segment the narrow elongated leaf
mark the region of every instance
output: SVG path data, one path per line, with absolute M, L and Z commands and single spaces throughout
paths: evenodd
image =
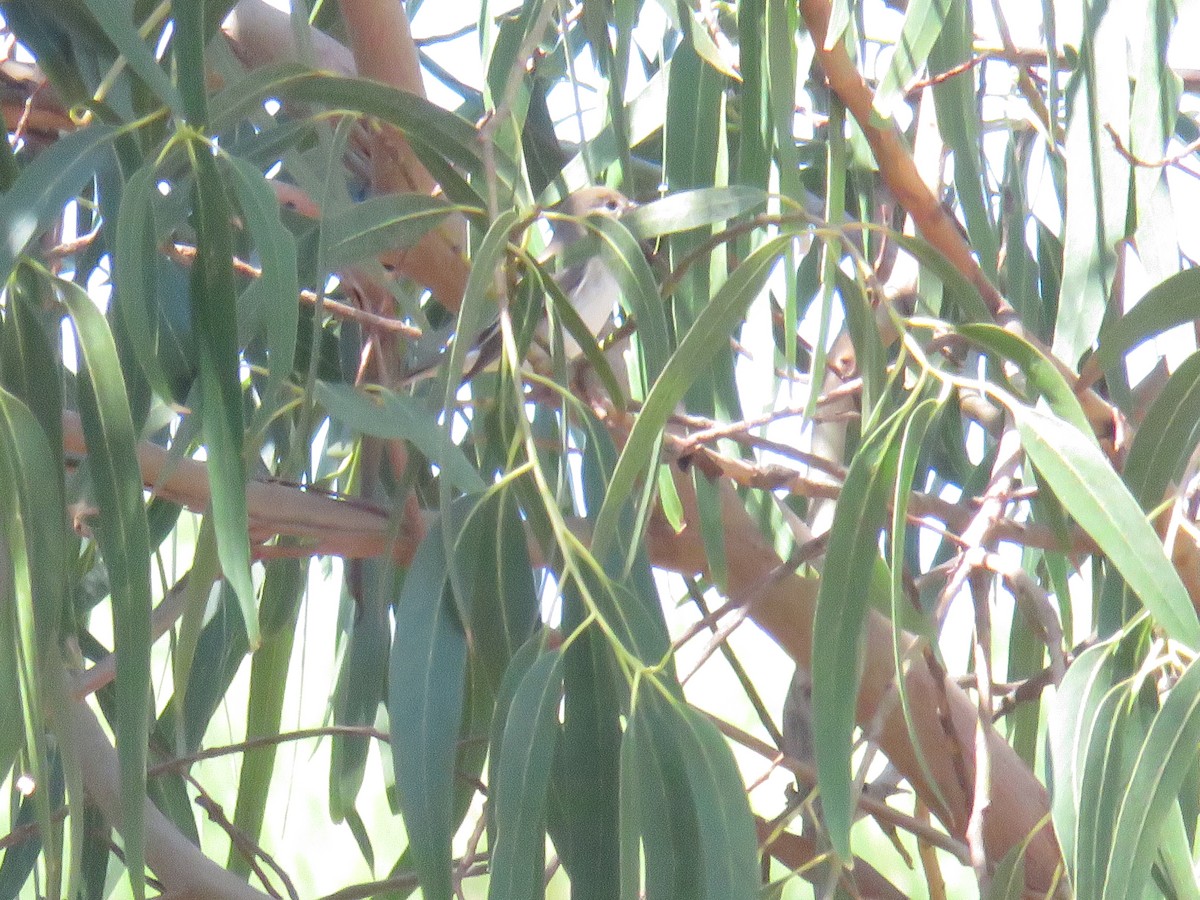
M 51 467 L 55 458 L 35 417 L 19 399 L 0 387 L 0 531 L 5 541 L 0 550 L 0 567 L 6 570 L 4 581 L 12 584 L 16 602 L 4 605 L 14 611 L 7 630 L 14 636 L 21 692 L 20 703 L 29 773 L 37 785 L 48 785 L 50 775 L 43 726 L 48 709 L 43 705 L 47 696 L 41 666 L 54 653 L 67 592 L 66 526 L 60 480 Z M 35 791 L 31 799 L 41 835 L 47 835 L 46 863 L 57 884 L 59 857 L 52 828 L 49 790 Z
M 1121 361 L 1125 354 L 1146 340 L 1159 335 L 1174 327 L 1194 320 L 1200 311 L 1200 268 L 1190 268 L 1160 282 L 1145 293 L 1126 314 L 1114 320 L 1100 331 L 1097 348 L 1087 365 L 1101 372 L 1108 372 Z
M 153 164 L 147 164 L 132 175 L 122 191 L 116 233 L 115 257 L 113 262 L 114 302 L 123 322 L 135 356 L 152 390 L 162 399 L 174 398 L 174 394 L 160 359 L 155 337 L 160 334 L 154 305 L 157 285 L 155 276 L 157 252 L 152 201 L 156 175 Z
M 850 764 L 860 671 L 861 637 L 867 609 L 870 573 L 874 570 L 880 531 L 885 520 L 888 494 L 896 461 L 891 448 L 902 420 L 899 414 L 873 431 L 854 457 L 834 515 L 814 619 L 812 667 L 814 749 L 825 824 L 835 853 L 844 860 L 850 859 L 850 829 L 854 816 Z
M 539 657 L 524 675 L 514 696 L 505 724 L 494 792 L 496 833 L 488 895 L 492 899 L 542 896 L 546 799 L 555 746 L 557 711 L 561 696 L 562 656 L 558 651 L 550 651 Z
M 1142 895 L 1150 880 L 1150 869 L 1158 850 L 1162 827 L 1169 818 L 1188 770 L 1195 761 L 1200 740 L 1200 665 L 1193 663 L 1174 686 L 1152 723 L 1133 764 L 1132 772 L 1124 786 L 1111 835 L 1113 852 L 1109 858 L 1103 885 L 1103 898 L 1122 898 Z
M 645 756 L 638 747 L 633 727 L 625 730 L 620 749 L 619 776 L 619 820 L 620 894 L 621 900 L 639 900 L 641 884 L 641 812 L 643 792 L 639 784 L 639 769 L 644 763 Z
M 141 37 L 131 17 L 132 5 L 107 3 L 102 0 L 86 0 L 87 7 L 91 10 L 95 20 L 132 70 L 146 83 L 159 99 L 177 114 L 183 114 L 182 99 L 165 71 L 156 60 L 149 44 Z
M 979 100 L 973 88 L 973 78 L 947 78 L 933 87 L 938 127 L 948 148 L 953 149 L 953 176 L 957 198 L 961 206 L 971 244 L 984 272 L 991 278 L 995 277 L 999 244 L 989 199 L 993 190 L 984 175 L 989 162 L 983 156 L 984 137 Z M 974 37 L 971 12 L 966 3 L 939 3 L 940 32 L 928 55 L 931 71 L 943 72 L 964 64 L 972 58 Z
M 1070 871 L 1076 872 L 1080 837 L 1079 807 L 1083 774 L 1084 740 L 1091 731 L 1097 710 L 1117 676 L 1111 643 L 1090 647 L 1072 664 L 1060 685 L 1047 721 L 1053 787 L 1052 808 L 1054 826 Z
M 409 440 L 425 456 L 440 467 L 444 476 L 458 489 L 466 493 L 480 492 L 486 487 L 479 473 L 470 463 L 459 447 L 444 439 L 444 434 L 425 408 L 416 401 L 382 388 L 370 396 L 349 385 L 321 381 L 317 383 L 315 394 L 317 400 L 329 414 L 359 432 L 387 439 Z
M 740 65 L 744 88 L 739 92 L 737 104 L 741 125 L 741 131 L 737 154 L 737 180 L 740 185 L 764 189 L 768 186 L 771 158 L 771 129 L 767 53 L 767 0 L 750 0 L 739 4 L 737 21 Z
M 628 304 L 636 320 L 639 344 L 643 349 L 643 357 L 648 379 L 652 381 L 659 376 L 671 352 L 665 311 L 654 277 L 641 247 L 622 222 L 597 217 L 595 223 L 604 242 L 604 258 L 610 270 L 615 273 L 621 285 L 623 297 Z
M 452 895 L 451 872 L 451 840 L 453 836 L 454 774 L 455 751 L 463 709 L 467 644 L 449 592 L 445 542 L 440 526 L 433 527 L 426 536 L 405 579 L 395 614 L 395 629 L 389 673 L 388 704 L 396 784 L 415 865 L 425 896 L 435 900 L 448 900 Z
M 1125 26 L 1118 15 L 1107 15 L 1108 6 L 1100 2 L 1086 5 L 1086 20 L 1081 29 L 1078 67 L 1082 76 L 1077 80 L 1066 134 L 1065 157 L 1073 162 L 1066 168 L 1063 274 L 1053 345 L 1054 354 L 1073 366 L 1095 339 L 1104 319 L 1116 262 L 1114 249 L 1125 235 L 1131 166 L 1104 131 L 1107 126 L 1124 141 L 1128 140 L 1130 86 Z
M 940 406 L 936 400 L 927 400 L 917 405 L 905 426 L 900 442 L 892 500 L 890 570 L 890 594 L 891 602 L 889 611 L 892 627 L 893 664 L 897 674 L 897 694 L 908 733 L 924 778 L 943 805 L 947 806 L 921 745 L 912 712 L 912 704 L 907 679 L 899 675 L 904 672 L 904 622 L 914 611 L 904 591 L 903 573 L 908 504 L 915 477 L 919 456 L 930 425 Z
M 653 689 L 647 689 L 639 697 L 634 713 L 650 717 L 652 740 L 674 746 L 682 765 L 698 829 L 699 857 L 704 897 L 754 897 L 759 889 L 757 839 L 752 816 L 735 762 L 727 744 L 714 725 L 691 708 Z
M 246 710 L 246 734 L 248 739 L 275 737 L 281 730 L 284 701 L 301 599 L 306 586 L 306 567 L 299 560 L 280 559 L 270 561 L 265 568 L 262 599 L 263 642 L 251 661 L 249 701 Z M 266 743 L 247 752 L 242 762 L 233 822 L 241 832 L 257 841 L 262 830 L 277 750 L 276 744 Z M 229 869 L 244 874 L 249 874 L 249 862 L 237 848 L 231 848 L 228 863 Z M 240 642 L 229 639 L 238 650 Z
M 208 98 L 204 59 L 206 31 L 204 19 L 204 4 L 190 2 L 186 0 L 171 0 L 174 25 L 171 46 L 175 67 L 176 82 L 180 91 L 183 107 L 183 117 L 194 127 L 204 129 L 209 125 Z
M 267 396 L 273 397 L 292 370 L 295 357 L 299 319 L 299 281 L 297 271 L 297 252 L 295 240 L 281 220 L 279 205 L 271 186 L 256 167 L 237 157 L 224 158 L 231 175 L 230 183 L 257 248 L 262 270 L 260 285 L 265 300 L 262 315 L 266 328 L 270 379 Z
M 564 691 L 563 722 L 555 760 L 548 818 L 551 837 L 572 883 L 572 895 L 579 900 L 618 900 L 620 887 L 619 866 L 618 811 L 619 776 L 618 765 L 621 742 L 620 712 L 628 693 L 617 671 L 613 654 L 599 628 L 592 627 L 576 636 L 564 652 Z M 562 631 L 570 635 L 583 625 L 589 613 L 575 584 L 564 589 Z
M 1076 879 L 1078 890 L 1089 896 L 1097 896 L 1102 891 L 1105 869 L 1114 849 L 1112 842 L 1112 824 L 1115 819 L 1119 797 L 1129 779 L 1131 764 L 1130 744 L 1143 730 L 1132 713 L 1130 697 L 1127 684 L 1117 684 L 1103 696 L 1079 746 L 1081 763 Z
M 918 0 L 906 8 L 904 21 L 887 70 L 881 80 L 874 97 L 874 114 L 891 120 L 896 102 L 900 99 L 915 75 L 924 68 L 927 58 L 940 32 L 951 4 L 949 0 Z
M 1186 590 L 1148 521 L 1130 492 L 1099 451 L 1076 427 L 1027 406 L 1015 405 L 1012 410 L 1026 452 L 1072 516 L 1106 554 L 1129 585 L 1169 635 L 1194 647 L 1200 647 L 1200 623 Z
M 481 683 L 490 685 L 490 694 L 494 694 L 513 656 L 530 638 L 539 620 L 539 607 L 526 536 L 518 505 L 511 490 L 487 492 L 482 498 L 466 497 L 453 504 L 447 516 L 448 526 L 456 531 L 455 551 L 450 561 L 451 577 L 461 608 L 468 611 L 474 663 L 485 673 Z
M 1151 405 L 1135 434 L 1125 462 L 1123 480 L 1144 511 L 1149 512 L 1161 502 L 1170 485 L 1178 479 L 1200 440 L 1200 354 L 1193 354 L 1178 367 Z M 1116 623 L 1124 618 L 1120 610 L 1130 609 L 1135 600 L 1127 596 L 1129 589 L 1124 581 L 1114 573 L 1105 579 L 1098 607 L 1103 634 L 1107 623 Z
M 641 240 L 720 223 L 746 214 L 764 206 L 768 195 L 764 190 L 746 185 L 732 185 L 723 187 L 703 188 L 680 191 L 641 206 L 622 217 L 622 223 Z
M 259 625 L 250 570 L 245 464 L 243 458 L 243 418 L 236 322 L 236 295 L 232 268 L 233 250 L 229 206 L 217 168 L 207 147 L 192 148 L 197 224 L 197 255 L 191 275 L 191 308 L 199 345 L 200 369 L 200 403 L 204 438 L 207 446 L 212 508 L 216 526 L 218 553 L 225 576 L 237 593 L 246 625 L 248 642 L 253 650 L 259 643 Z
M 1185 825 L 1180 802 L 1172 802 L 1160 830 L 1160 840 L 1155 859 L 1157 868 L 1175 896 L 1189 900 L 1200 898 L 1200 887 L 1191 866 L 1191 841 Z M 1186 783 L 1181 790 L 1186 791 Z
M 136 895 L 144 861 L 143 813 L 144 809 L 150 688 L 151 606 L 149 531 L 142 496 L 142 481 L 136 450 L 137 441 L 115 344 L 107 322 L 84 291 L 72 282 L 59 281 L 63 301 L 71 316 L 86 369 L 85 388 L 78 393 L 94 493 L 99 511 L 94 528 L 108 572 L 113 601 L 117 699 L 116 746 L 121 769 L 122 822 L 126 856 Z
M 634 554 L 627 564 L 627 552 L 615 546 L 609 556 L 600 559 L 606 579 L 588 576 L 586 583 L 601 615 L 625 646 L 648 666 L 665 665 L 667 675 L 674 678 L 674 657 L 669 654 L 670 638 L 657 593 L 644 543 L 635 542 Z M 609 483 L 618 457 L 610 434 L 591 416 L 581 417 L 580 423 L 586 434 L 583 464 L 584 497 L 589 515 L 601 508 L 609 492 Z M 618 512 L 619 527 L 624 534 L 632 533 L 634 518 L 627 502 Z
M 772 239 L 757 250 L 733 272 L 681 341 L 648 395 L 614 470 L 604 502 L 597 516 L 592 545 L 592 552 L 601 559 L 615 535 L 618 511 L 632 492 L 637 478 L 644 473 L 648 461 L 653 458 L 650 452 L 662 427 L 695 378 L 708 366 L 754 298 L 791 237 L 785 236 Z
M 505 257 L 510 234 L 519 221 L 518 212 L 509 209 L 492 222 L 474 255 L 456 325 L 455 336 L 447 353 L 448 361 L 435 384 L 435 395 L 442 398 L 443 419 L 440 438 L 440 455 L 449 456 L 453 443 L 451 432 L 453 426 L 457 392 L 469 349 L 483 329 L 496 316 L 492 306 L 500 301 L 497 295 L 499 269 Z M 441 478 L 439 482 L 439 497 L 442 508 L 448 508 L 452 500 L 454 486 L 450 478 Z M 452 554 L 452 533 L 445 531 L 447 557 Z
M 687 777 L 672 733 L 659 731 L 657 717 L 647 710 L 632 716 L 622 743 L 622 755 L 630 757 L 622 767 L 621 784 L 623 815 L 637 816 L 630 822 L 622 822 L 622 830 L 632 827 L 640 833 L 645 862 L 645 898 L 704 897 L 703 870 L 693 862 L 701 858 L 701 847 L 697 812 L 687 785 Z M 623 850 L 631 854 L 622 860 L 622 869 L 637 866 L 636 846 L 628 835 Z M 636 900 L 641 894 L 624 892 L 621 900 Z M 627 887 L 634 887 L 631 873 L 627 873 Z
M 318 104 L 330 109 L 354 111 L 373 116 L 401 129 L 427 166 L 439 159 L 460 166 L 470 173 L 483 177 L 485 168 L 478 131 L 467 121 L 412 93 L 396 89 L 371 80 L 315 73 L 292 62 L 264 69 L 257 78 L 241 82 L 212 98 L 213 126 L 222 129 L 257 108 L 267 99 L 274 98 L 287 102 Z M 490 156 L 496 167 L 496 173 L 503 182 L 512 184 L 515 173 L 514 163 L 500 151 Z
M 334 691 L 333 712 L 335 724 L 360 728 L 374 727 L 381 704 L 386 703 L 392 632 L 389 616 L 399 575 L 389 559 L 364 560 L 354 599 L 355 609 Z M 341 734 L 332 738 L 330 773 L 330 812 L 335 821 L 344 820 L 354 828 L 355 803 L 363 783 L 371 741 L 366 736 Z M 366 848 L 369 844 L 365 836 L 358 838 L 360 846 Z
M 62 388 L 52 333 L 46 328 L 42 311 L 52 287 L 44 271 L 29 267 L 19 267 L 6 288 L 6 317 L 0 329 L 0 383 L 23 402 L 36 417 L 50 445 L 56 467 L 62 469 L 62 411 L 63 407 Z M 60 474 L 57 480 L 61 492 L 64 479 Z
M 454 210 L 443 199 L 420 194 L 388 194 L 338 209 L 322 221 L 326 265 L 335 270 L 377 255 L 383 251 L 412 245 Z
M 1160 502 L 1169 484 L 1180 476 L 1182 468 L 1200 440 L 1200 352 L 1190 356 L 1178 367 L 1149 408 L 1131 443 L 1123 471 L 1124 480 L 1133 495 L 1147 512 Z
M 1031 389 L 1045 398 L 1051 409 L 1059 417 L 1071 423 L 1085 435 L 1094 437 L 1091 426 L 1074 391 L 1056 366 L 1039 350 L 1027 341 L 997 325 L 978 323 L 959 326 L 957 330 L 969 339 L 995 354 L 1016 364 L 1023 372 Z
M 0 284 L 7 282 L 18 257 L 25 250 L 31 239 L 62 213 L 63 206 L 78 193 L 83 184 L 93 177 L 98 168 L 111 163 L 113 142 L 117 134 L 116 129 L 105 125 L 94 125 L 59 139 L 25 168 L 11 188 L 0 197 Z

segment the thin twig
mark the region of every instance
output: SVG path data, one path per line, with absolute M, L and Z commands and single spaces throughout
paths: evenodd
M 293 741 L 330 736 L 347 736 L 372 738 L 384 743 L 390 743 L 390 735 L 368 726 L 348 726 L 330 725 L 265 736 L 199 751 L 185 756 L 169 759 L 150 767 L 147 774 L 148 778 L 155 778 L 171 772 L 184 771 L 197 762 L 229 755 L 248 752 L 260 748 L 277 745 Z
M 423 333 L 419 327 L 395 318 L 381 315 L 326 297 L 321 300 L 316 292 L 304 289 L 298 295 L 306 304 L 316 307 L 320 299 L 320 308 L 337 318 L 354 321 L 371 329 L 376 329 L 415 340 L 421 337 Z M 196 247 L 175 242 L 165 248 L 166 254 L 175 261 L 189 266 L 195 261 Z M 260 278 L 263 270 L 235 256 L 233 263 L 234 271 L 248 278 Z
M 969 864 L 969 851 L 965 844 L 926 823 L 904 813 L 867 793 L 859 798 L 859 805 L 877 820 L 904 830 L 948 853 L 965 864 Z M 793 774 L 808 786 L 815 786 L 817 781 L 815 766 L 781 754 L 767 743 L 732 724 L 710 713 L 701 711 L 725 736 Z
M 1112 140 L 1116 151 L 1132 166 L 1144 168 L 1154 168 L 1177 167 L 1186 159 L 1200 150 L 1200 139 L 1191 142 L 1176 154 L 1155 160 L 1144 160 L 1136 156 L 1127 148 L 1111 123 L 1105 123 L 1104 127 Z
M 220 806 L 194 777 L 183 775 L 199 793 L 195 800 L 196 804 L 206 811 L 211 821 L 227 833 L 233 845 L 246 861 L 268 893 L 275 898 L 280 896 L 267 878 L 258 863 L 259 858 L 278 876 L 291 900 L 299 900 L 299 896 L 291 879 L 278 863 L 242 829 L 229 820 Z

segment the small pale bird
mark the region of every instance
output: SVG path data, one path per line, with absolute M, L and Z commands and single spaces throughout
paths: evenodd
M 593 255 L 584 261 L 566 269 L 556 280 L 592 334 L 598 337 L 608 324 L 619 296 L 620 287 L 616 277 L 599 255 Z M 569 218 L 554 220 L 554 238 L 549 248 L 550 255 L 560 254 L 577 241 L 586 236 L 588 231 L 582 220 L 590 216 L 602 216 L 617 219 L 636 207 L 635 203 L 614 189 L 602 186 L 582 189 L 571 194 L 560 206 L 560 211 Z M 568 333 L 564 338 L 568 358 L 575 358 L 583 351 Z
M 592 335 L 601 336 L 609 323 L 620 294 L 619 282 L 599 254 L 594 254 L 557 274 L 555 279 Z M 617 219 L 636 207 L 635 203 L 613 188 L 599 186 L 586 188 L 574 192 L 552 210 L 556 215 L 552 220 L 553 238 L 547 250 L 547 259 L 566 253 L 570 247 L 590 232 L 583 220 L 594 215 Z M 478 335 L 468 353 L 463 379 L 467 380 L 492 365 L 500 354 L 499 319 Z M 411 371 L 405 380 L 411 383 L 431 374 L 441 357 Z M 578 358 L 583 350 L 570 334 L 564 333 L 564 345 L 568 361 Z M 544 324 L 538 333 L 545 340 Z

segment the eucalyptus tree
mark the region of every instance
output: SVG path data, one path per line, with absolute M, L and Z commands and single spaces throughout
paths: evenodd
M 1196 456 L 1200 365 L 1192 322 L 1197 84 L 1186 59 L 1191 28 L 1171 2 L 1058 5 L 751 0 L 736 3 L 528 2 L 514 9 L 354 0 L 280 13 L 262 3 L 31 2 L 6 2 L 0 161 L 0 685 L 0 762 L 11 797 L 0 882 L 4 895 L 338 896 L 681 897 L 963 895 L 1196 896 L 1191 854 L 1200 810 Z M 581 273 L 604 277 L 614 316 L 597 335 L 574 309 Z M 611 186 L 640 204 L 580 218 L 558 202 L 585 186 Z M 490 340 L 495 366 L 473 365 L 478 337 Z

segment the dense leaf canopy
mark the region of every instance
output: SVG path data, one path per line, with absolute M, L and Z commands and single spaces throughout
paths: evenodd
M 0 694 L 0 770 L 10 795 L 0 896 L 401 897 L 749 898 L 759 896 L 1200 897 L 1192 863 L 1200 806 L 1200 532 L 1196 499 L 1200 406 L 1195 255 L 1197 38 L 1171 0 L 1064 3 L 798 0 L 480 4 L 345 0 L 279 13 L 263 1 L 175 3 L 11 0 L 3 5 L 0 173 Z M 625 215 L 572 216 L 571 192 L 603 184 L 639 202 Z M 611 291 L 612 323 L 596 336 L 577 302 L 589 272 Z M 490 369 L 474 364 L 479 336 L 496 352 Z

